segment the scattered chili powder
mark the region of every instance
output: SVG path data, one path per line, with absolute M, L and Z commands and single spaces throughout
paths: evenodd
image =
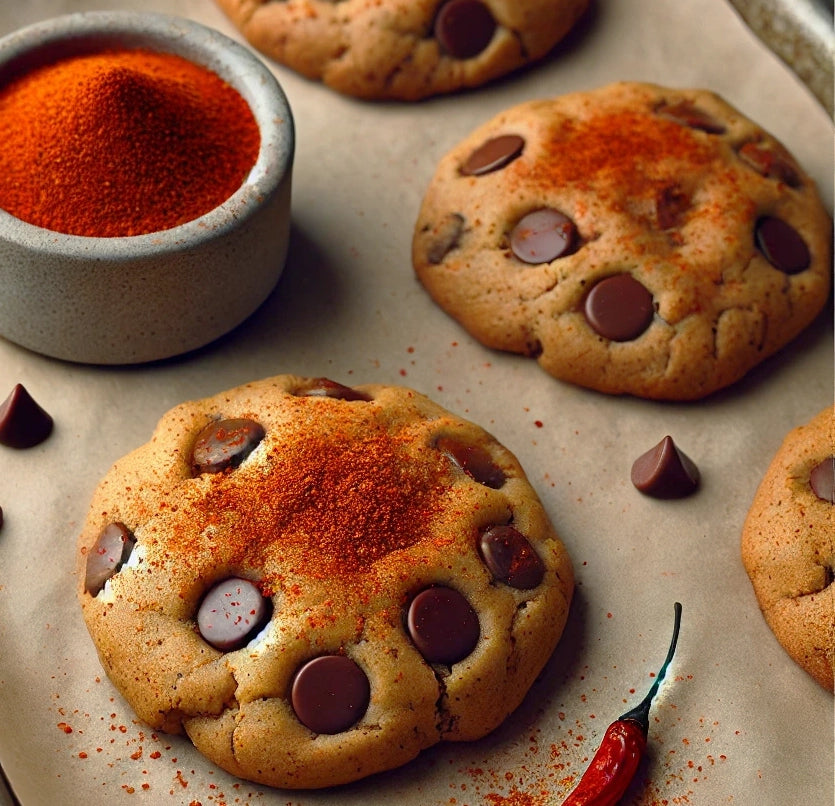
M 241 185 L 256 159 L 260 144 L 260 132 L 251 110 L 239 93 L 211 71 L 174 54 L 125 49 L 84 54 L 46 64 L 18 76 L 0 88 L 0 207 L 22 220 L 61 233 L 101 237 L 137 235 L 171 228 L 207 213 L 231 196 Z

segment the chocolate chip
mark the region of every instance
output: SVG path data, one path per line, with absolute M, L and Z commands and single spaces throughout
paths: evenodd
M 703 131 L 710 134 L 722 134 L 725 130 L 725 126 L 707 113 L 686 101 L 682 101 L 674 104 L 664 105 L 657 110 L 659 115 L 694 129 Z
M 264 437 L 266 431 L 260 424 L 250 419 L 242 418 L 234 418 L 216 421 L 207 426 L 197 435 L 192 452 L 192 465 L 195 476 L 204 473 L 217 473 L 232 467 L 237 467 L 254 449 Z
M 632 466 L 631 475 L 632 484 L 641 492 L 655 498 L 667 499 L 684 497 L 694 492 L 698 487 L 700 475 L 696 466 L 689 457 L 679 450 L 670 436 L 666 436 L 661 442 L 638 458 Z
M 434 34 L 442 49 L 453 58 L 462 59 L 472 58 L 480 53 L 490 44 L 496 29 L 496 22 L 488 8 L 479 0 L 447 0 L 438 11 L 434 24 Z
M 590 325 L 600 336 L 615 341 L 630 341 L 641 335 L 650 325 L 654 312 L 653 298 L 649 291 L 638 281 L 628 274 L 619 274 L 607 278 L 597 283 L 587 295 L 584 308 L 585 315 Z
M 675 185 L 661 189 L 656 195 L 656 219 L 658 227 L 662 230 L 672 229 L 680 224 L 684 214 L 688 209 L 690 205 L 689 197 Z
M 245 645 L 263 626 L 268 620 L 272 611 L 269 599 L 265 598 L 256 585 L 249 580 L 233 577 L 217 584 L 208 591 L 201 602 L 197 615 L 197 624 L 199 632 L 208 643 L 222 651 L 232 651 Z
M 429 663 L 451 665 L 468 656 L 474 649 L 480 636 L 480 627 L 477 615 L 465 597 L 457 591 L 447 587 L 438 586 L 428 588 L 416 595 L 410 604 L 407 615 L 407 629 L 418 650 Z
M 372 400 L 371 396 L 366 393 L 341 384 L 326 378 L 317 378 L 310 380 L 307 384 L 296 389 L 295 394 L 299 396 L 316 397 L 326 397 L 348 401 L 363 401 L 368 402 Z
M 741 146 L 738 153 L 743 162 L 766 178 L 772 178 L 785 183 L 791 187 L 799 187 L 801 183 L 798 171 L 791 161 L 789 156 L 776 148 L 769 148 L 753 141 L 749 141 Z
M 508 134 L 489 139 L 474 151 L 470 155 L 461 167 L 461 174 L 480 176 L 501 169 L 521 155 L 525 145 L 525 141 L 520 135 Z
M 355 662 L 343 655 L 324 655 L 313 659 L 302 666 L 295 675 L 291 691 L 291 703 L 298 719 L 313 732 L 321 734 L 335 734 L 345 731 L 361 719 L 367 708 L 370 698 L 370 686 L 367 676 Z
M 544 566 L 541 559 L 525 536 L 511 525 L 497 525 L 489 528 L 480 534 L 478 546 L 482 559 L 494 578 L 514 588 L 526 590 L 537 587 L 542 581 L 544 574 Z
M 477 482 L 493 489 L 499 489 L 505 484 L 505 475 L 502 469 L 496 465 L 487 451 L 479 446 L 461 442 L 451 437 L 444 436 L 437 439 L 435 443 L 436 448 L 449 457 L 463 471 Z
M 87 555 L 86 561 L 85 584 L 85 591 L 95 597 L 103 588 L 106 582 L 115 575 L 132 554 L 136 541 L 129 529 L 122 522 L 112 522 L 105 526 L 99 534 L 95 543 Z
M 812 490 L 819 499 L 835 504 L 835 455 L 824 460 L 814 467 L 810 474 L 810 485 Z
M 510 235 L 511 248 L 516 257 L 527 263 L 534 264 L 548 263 L 557 258 L 570 254 L 574 247 L 576 230 L 574 223 L 564 214 L 551 208 L 544 208 L 525 215 L 515 226 Z
M 801 272 L 809 267 L 811 258 L 807 245 L 798 232 L 790 225 L 782 219 L 772 216 L 764 216 L 757 221 L 755 232 L 755 243 L 764 256 L 775 268 L 789 275 Z
M 0 443 L 9 447 L 21 449 L 30 448 L 44 441 L 53 430 L 53 419 L 31 396 L 22 384 L 17 384 L 7 398 L 0 406 Z
M 449 252 L 457 246 L 464 224 L 464 219 L 460 214 L 452 213 L 445 216 L 437 226 L 433 235 L 433 239 L 427 251 L 427 260 L 434 265 L 440 264 Z

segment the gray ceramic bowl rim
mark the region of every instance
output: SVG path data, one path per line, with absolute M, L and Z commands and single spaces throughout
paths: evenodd
M 142 235 L 115 237 L 93 237 L 60 233 L 25 222 L 0 208 L 0 240 L 23 245 L 29 252 L 87 260 L 116 260 L 158 256 L 221 237 L 257 211 L 262 202 L 275 192 L 292 164 L 294 145 L 294 124 L 289 104 L 277 80 L 262 62 L 243 46 L 220 32 L 188 19 L 157 13 L 110 11 L 94 11 L 67 14 L 22 28 L 0 39 L 0 81 L 13 71 L 56 60 L 56 53 L 86 53 L 110 47 L 145 47 L 179 55 L 212 70 L 239 92 L 251 108 L 260 129 L 261 143 L 256 162 L 241 187 L 222 204 L 200 217 L 172 228 Z

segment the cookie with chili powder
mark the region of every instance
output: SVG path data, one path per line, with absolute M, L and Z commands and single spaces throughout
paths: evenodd
M 557 378 L 605 392 L 659 399 L 697 399 L 732 383 L 796 336 L 822 310 L 830 290 L 832 225 L 813 182 L 781 143 L 712 92 L 624 82 L 550 99 L 527 102 L 503 112 L 474 131 L 442 159 L 424 197 L 413 235 L 413 263 L 418 276 L 434 300 L 486 346 L 535 357 L 544 369 Z
M 336 0 L 216 0 L 253 46 L 282 64 L 341 93 L 367 99 L 392 99 L 411 100 L 476 87 L 543 58 L 574 26 L 589 4 L 589 0 Z
M 832 691 L 835 666 L 835 586 L 832 581 L 835 570 L 835 406 L 822 411 L 810 421 L 788 433 L 769 466 L 756 493 L 742 531 L 742 558 L 764 617 L 780 643 L 792 658 L 824 687 Z
M 573 589 L 573 571 L 567 553 L 516 458 L 487 432 L 407 388 L 372 385 L 349 388 L 328 380 L 278 376 L 175 407 L 161 419 L 150 441 L 116 463 L 99 484 L 79 541 L 78 592 L 84 617 L 106 672 L 140 717 L 156 729 L 186 733 L 203 754 L 233 774 L 275 787 L 310 788 L 339 784 L 403 764 L 434 743 L 475 739 L 494 729 L 520 702 L 561 638 Z

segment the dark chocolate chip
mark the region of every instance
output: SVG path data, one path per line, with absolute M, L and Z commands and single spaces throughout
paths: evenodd
M 725 130 L 725 126 L 707 113 L 685 101 L 662 106 L 658 109 L 658 113 L 662 116 L 693 129 L 700 130 L 710 134 L 722 134 Z
M 465 597 L 455 589 L 439 586 L 427 588 L 415 596 L 409 607 L 407 617 L 407 629 L 416 647 L 429 663 L 451 665 L 465 658 L 473 651 L 480 637 L 480 627 L 477 615 Z
M 521 136 L 513 134 L 499 136 L 488 140 L 474 151 L 470 155 L 461 167 L 461 174 L 480 176 L 501 169 L 521 155 L 525 145 L 525 141 Z
M 103 588 L 106 582 L 119 571 L 122 566 L 130 557 L 136 542 L 134 536 L 122 522 L 112 522 L 103 528 L 86 557 L 85 591 L 95 597 Z
M 316 734 L 335 734 L 347 730 L 361 719 L 367 709 L 370 698 L 370 685 L 366 674 L 353 660 L 341 655 L 324 655 L 307 662 L 296 672 L 291 691 L 291 701 L 298 720 Z
M 690 206 L 690 198 L 678 188 L 674 186 L 662 188 L 656 195 L 656 219 L 658 227 L 663 231 L 680 225 L 684 214 Z
M 264 437 L 266 431 L 260 424 L 250 419 L 242 418 L 234 418 L 216 421 L 204 428 L 197 436 L 192 452 L 192 465 L 195 475 L 221 472 L 231 467 L 237 467 L 254 449 Z
M 480 0 L 447 0 L 438 11 L 434 24 L 434 34 L 442 49 L 453 58 L 460 59 L 472 58 L 480 53 L 490 44 L 496 29 L 496 22 L 487 6 Z
M 575 244 L 576 230 L 574 223 L 565 214 L 550 208 L 544 208 L 525 215 L 514 227 L 510 236 L 511 248 L 515 256 L 526 263 L 535 264 L 547 263 L 571 253 Z
M 295 391 L 296 396 L 319 397 L 325 397 L 349 401 L 363 401 L 368 402 L 372 400 L 371 396 L 366 393 L 344 385 L 326 378 L 311 379 L 306 385 L 298 387 Z
M 0 443 L 9 447 L 21 449 L 30 448 L 44 441 L 53 430 L 53 419 L 31 396 L 22 384 L 17 384 L 7 398 L 0 406 Z
M 482 559 L 494 578 L 514 588 L 526 590 L 537 587 L 542 581 L 544 574 L 544 566 L 541 559 L 525 536 L 511 525 L 495 525 L 481 533 L 478 546 Z
M 480 446 L 463 443 L 452 437 L 445 436 L 437 439 L 435 444 L 438 450 L 446 455 L 469 476 L 482 485 L 495 489 L 499 489 L 505 484 L 505 475 L 502 469 L 496 465 L 487 451 Z
M 441 263 L 449 252 L 458 245 L 460 236 L 463 229 L 464 219 L 460 214 L 452 213 L 445 216 L 435 229 L 432 240 L 427 251 L 427 258 L 430 263 L 436 265 Z
M 755 243 L 765 257 L 775 268 L 789 275 L 801 272 L 809 267 L 811 258 L 807 245 L 798 232 L 790 225 L 782 219 L 772 216 L 764 216 L 758 220 L 755 230 Z
M 824 460 L 814 467 L 810 474 L 810 485 L 812 490 L 819 499 L 835 504 L 835 455 Z
M 698 469 L 691 459 L 679 450 L 670 436 L 666 436 L 661 442 L 638 458 L 632 466 L 631 479 L 634 486 L 641 492 L 654 498 L 667 499 L 684 497 L 694 492 L 698 487 L 700 475 Z
M 774 148 L 769 148 L 753 141 L 749 141 L 741 146 L 738 153 L 743 162 L 766 178 L 772 178 L 785 183 L 791 187 L 799 187 L 801 183 L 797 168 L 792 163 L 789 156 Z
M 245 579 L 231 577 L 217 584 L 208 591 L 201 602 L 197 615 L 197 624 L 199 632 L 208 643 L 222 651 L 231 651 L 242 647 L 261 629 L 271 616 L 272 610 L 270 602 L 253 582 Z
M 630 341 L 641 335 L 650 325 L 654 312 L 653 298 L 649 291 L 638 281 L 628 274 L 619 274 L 607 278 L 597 283 L 588 294 L 584 306 L 585 315 L 590 325 L 600 336 L 615 341 Z

